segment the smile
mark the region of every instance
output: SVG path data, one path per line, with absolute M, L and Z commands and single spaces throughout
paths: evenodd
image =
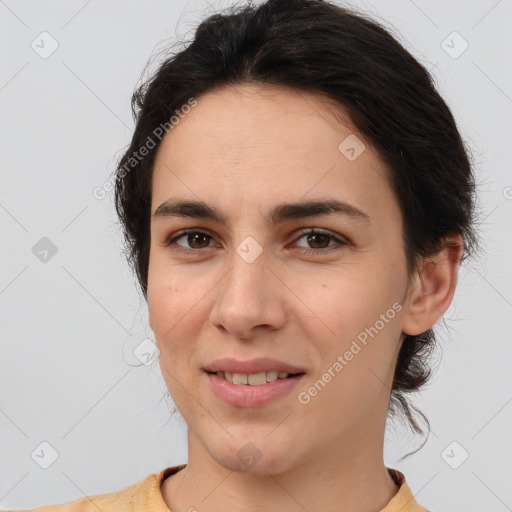
M 218 371 L 216 374 L 219 377 L 224 379 L 229 382 L 239 385 L 246 385 L 257 386 L 276 381 L 278 379 L 285 379 L 291 376 L 298 375 L 296 374 L 291 374 L 286 372 L 268 371 L 250 374 Z

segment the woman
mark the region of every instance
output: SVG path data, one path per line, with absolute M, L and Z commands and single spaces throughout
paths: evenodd
M 430 377 L 429 356 L 435 341 L 432 329 L 453 300 L 460 264 L 478 245 L 474 229 L 475 183 L 468 156 L 449 108 L 436 91 L 429 73 L 383 28 L 365 16 L 321 0 L 270 0 L 209 17 L 200 25 L 191 44 L 161 64 L 157 72 L 132 97 L 137 124 L 130 146 L 119 163 L 116 179 L 116 205 L 126 239 L 128 256 L 147 302 L 163 375 L 175 404 L 188 425 L 188 462 L 156 473 L 116 493 L 94 496 L 39 510 L 121 510 L 218 512 L 224 510 L 383 512 L 425 512 L 414 497 L 402 473 L 383 464 L 383 443 L 387 417 L 400 412 L 417 432 L 422 432 L 412 413 L 407 394 L 418 390 Z

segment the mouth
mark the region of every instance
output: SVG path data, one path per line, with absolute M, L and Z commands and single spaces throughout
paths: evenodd
M 284 372 L 280 372 L 273 370 L 249 374 L 241 373 L 233 373 L 225 371 L 209 371 L 205 370 L 207 374 L 216 376 L 226 381 L 236 385 L 249 386 L 259 386 L 279 380 L 291 379 L 302 376 L 305 372 L 292 373 Z
M 231 373 L 224 371 L 205 371 L 205 375 L 208 379 L 209 390 L 220 400 L 233 408 L 258 408 L 263 407 L 279 399 L 283 399 L 293 391 L 305 377 L 305 372 L 293 373 L 281 372 L 274 370 L 250 374 Z

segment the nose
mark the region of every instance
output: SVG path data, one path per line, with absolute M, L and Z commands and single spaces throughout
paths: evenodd
M 241 339 L 250 339 L 255 337 L 263 330 L 272 331 L 282 328 L 286 320 L 285 293 L 285 286 L 275 271 L 268 266 L 264 253 L 260 254 L 256 260 L 250 263 L 244 260 L 238 253 L 234 252 L 229 271 L 216 288 L 216 294 L 215 303 L 210 315 L 211 322 L 217 329 Z

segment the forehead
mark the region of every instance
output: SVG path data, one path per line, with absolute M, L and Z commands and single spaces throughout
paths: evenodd
M 152 212 L 171 195 L 199 200 L 225 208 L 254 208 L 266 210 L 275 202 L 314 198 L 337 192 L 338 198 L 359 206 L 365 211 L 364 204 L 386 207 L 386 193 L 388 202 L 394 200 L 387 182 L 385 167 L 371 144 L 358 133 L 344 108 L 332 100 L 317 94 L 279 86 L 246 84 L 233 87 L 225 87 L 196 98 L 198 104 L 177 123 L 163 139 L 159 147 L 154 169 L 152 197 Z
M 198 149 L 207 148 L 234 154 L 238 151 L 247 151 L 251 146 L 270 145 L 274 151 L 279 144 L 287 149 L 295 146 L 297 156 L 324 140 L 327 133 L 331 136 L 321 147 L 334 154 L 338 151 L 337 144 L 328 146 L 329 142 L 335 142 L 342 136 L 358 132 L 344 107 L 327 96 L 283 86 L 255 84 L 251 83 L 224 87 L 208 92 L 196 99 L 198 104 L 189 113 L 181 116 L 178 124 L 173 127 L 160 146 L 176 145 L 186 139 L 194 138 Z M 375 157 L 379 157 L 366 140 L 367 150 Z M 304 145 L 304 139 L 308 139 L 308 145 Z

